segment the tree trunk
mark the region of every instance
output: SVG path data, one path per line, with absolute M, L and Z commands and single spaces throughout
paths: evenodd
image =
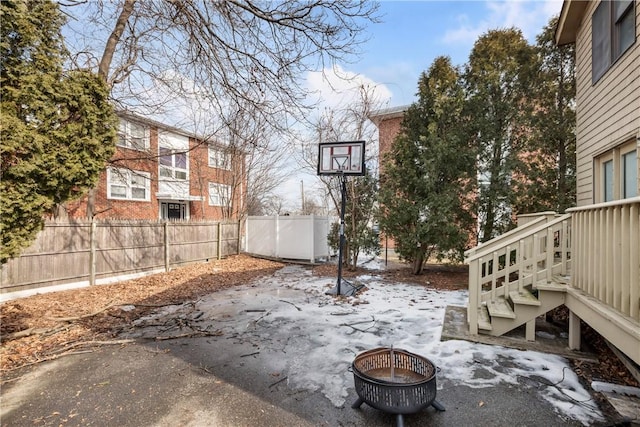
M 123 6 L 122 10 L 117 20 L 113 31 L 108 38 L 98 69 L 98 75 L 109 85 L 109 72 L 116 47 L 122 36 L 127 22 L 133 11 L 135 0 L 125 0 Z M 88 193 L 87 200 L 86 216 L 88 220 L 92 220 L 95 214 L 95 196 L 96 188 L 91 188 Z
M 116 47 L 120 40 L 124 31 L 126 24 L 130 17 L 133 11 L 135 0 L 125 0 L 120 14 L 116 22 L 114 29 L 110 35 L 105 46 L 98 70 L 98 74 L 108 83 L 109 72 Z
M 416 255 L 413 262 L 413 274 L 416 275 L 420 275 L 422 271 L 425 257 L 425 253 L 424 250 L 420 249 L 416 251 Z

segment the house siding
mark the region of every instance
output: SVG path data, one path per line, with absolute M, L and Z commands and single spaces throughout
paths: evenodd
M 640 5 L 637 1 L 635 6 L 636 20 L 636 41 L 625 54 L 614 63 L 596 83 L 592 83 L 591 65 L 592 61 L 591 44 L 591 17 L 600 2 L 589 2 L 576 36 L 576 49 L 577 103 L 580 107 L 577 112 L 577 205 L 582 206 L 595 203 L 594 160 L 596 156 L 623 143 L 640 136 L 640 41 L 637 36 L 640 32 Z

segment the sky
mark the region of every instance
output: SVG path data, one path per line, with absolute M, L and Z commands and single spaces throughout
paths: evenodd
M 401 1 L 387 0 L 380 3 L 380 23 L 370 24 L 366 30 L 367 41 L 361 46 L 361 55 L 347 63 L 338 64 L 339 72 L 356 78 L 350 83 L 331 77 L 331 71 L 311 73 L 307 76 L 307 88 L 320 94 L 325 106 L 335 106 L 345 102 L 350 88 L 362 83 L 375 87 L 382 108 L 396 107 L 410 104 L 416 100 L 417 84 L 420 74 L 428 69 L 436 57 L 444 55 L 450 57 L 453 64 L 461 66 L 465 64 L 476 40 L 490 29 L 518 27 L 530 43 L 535 43 L 535 38 L 552 17 L 560 13 L 562 5 L 560 0 L 518 1 Z M 305 194 L 319 188 L 316 177 L 310 174 L 297 172 L 291 175 L 277 193 L 287 200 L 287 205 L 294 211 L 301 208 L 301 181 L 304 181 Z
M 535 43 L 535 37 L 554 15 L 560 13 L 562 1 L 546 1 L 382 1 L 380 9 L 382 22 L 369 27 L 370 39 L 363 47 L 363 56 L 358 62 L 342 66 L 348 70 L 360 74 L 386 87 L 391 93 L 390 106 L 408 105 L 415 100 L 415 94 L 420 73 L 427 70 L 437 56 L 445 55 L 450 57 L 454 65 L 464 65 L 477 38 L 488 30 L 514 27 L 519 28 L 531 43 Z
M 337 299 L 324 293 L 335 284 L 335 277 L 315 276 L 311 270 L 291 265 L 245 286 L 218 292 L 200 299 L 194 304 L 167 307 L 136 322 L 137 327 L 129 338 L 164 336 L 171 318 L 191 319 L 196 313 L 200 330 L 217 331 L 217 337 L 209 337 L 207 341 L 213 349 L 232 338 L 239 348 L 227 348 L 229 352 L 241 351 L 250 344 L 252 356 L 262 372 L 276 373 L 279 378 L 285 378 L 289 389 L 319 391 L 337 407 L 354 403 L 353 376 L 347 369 L 359 352 L 381 347 L 402 349 L 427 358 L 438 367 L 437 382 L 438 390 L 461 385 L 479 389 L 503 385 L 535 395 L 552 406 L 559 416 L 588 425 L 603 421 L 601 412 L 570 366 L 568 360 L 560 356 L 532 351 L 524 351 L 457 340 L 440 341 L 446 306 L 466 306 L 468 299 L 467 291 L 444 291 L 411 284 L 386 282 L 376 273 L 384 266 L 379 258 L 362 264 L 370 271 L 354 280 L 367 288 L 354 297 Z M 225 369 L 246 370 L 249 362 L 238 357 L 228 357 L 232 362 Z M 476 394 L 481 407 L 482 392 Z

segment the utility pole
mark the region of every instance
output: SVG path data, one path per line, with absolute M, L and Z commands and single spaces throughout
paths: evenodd
M 305 209 L 305 203 L 304 186 L 304 182 L 305 181 L 301 180 L 301 196 L 302 200 L 301 201 L 302 213 L 303 215 L 306 214 Z

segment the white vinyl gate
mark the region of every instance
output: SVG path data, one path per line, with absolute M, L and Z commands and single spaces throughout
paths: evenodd
M 321 258 L 329 257 L 328 235 L 329 229 L 329 218 L 312 215 L 306 216 L 249 216 L 246 221 L 245 240 L 245 253 L 281 259 L 302 260 L 307 260 L 312 263 Z

